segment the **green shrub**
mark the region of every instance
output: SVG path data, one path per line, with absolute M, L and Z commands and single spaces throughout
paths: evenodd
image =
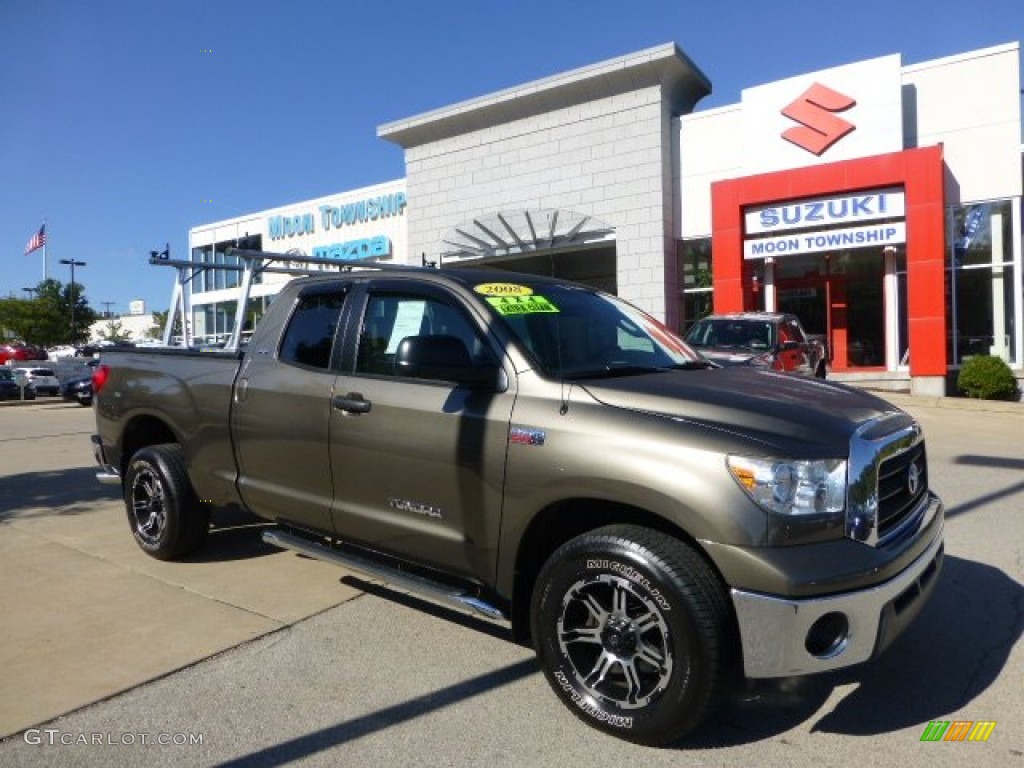
M 1018 390 L 1017 382 L 1006 362 L 1001 357 L 980 355 L 969 358 L 962 365 L 957 382 L 959 390 L 970 397 L 989 400 L 1016 399 Z

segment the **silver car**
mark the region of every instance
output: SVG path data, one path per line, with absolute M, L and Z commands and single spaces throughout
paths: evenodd
M 55 396 L 60 394 L 60 383 L 53 369 L 37 367 L 29 368 L 15 368 L 15 375 L 21 374 L 33 385 L 37 394 L 42 395 L 50 395 Z

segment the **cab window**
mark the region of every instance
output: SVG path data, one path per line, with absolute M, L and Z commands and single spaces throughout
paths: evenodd
M 331 359 L 345 297 L 344 292 L 306 294 L 300 297 L 283 336 L 278 357 L 284 363 L 325 370 L 331 368 Z

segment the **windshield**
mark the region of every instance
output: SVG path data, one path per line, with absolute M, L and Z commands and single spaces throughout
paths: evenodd
M 764 320 L 721 318 L 707 317 L 695 324 L 686 334 L 686 342 L 694 347 L 743 348 L 754 350 L 763 350 L 775 347 L 774 327 L 772 323 Z
M 582 286 L 543 283 L 531 285 L 518 281 L 514 283 L 494 283 L 477 285 L 473 289 L 483 296 L 492 314 L 509 328 L 546 374 L 555 378 L 578 378 L 646 372 L 676 368 L 706 367 L 707 363 L 683 343 L 681 339 L 652 317 L 619 299 Z

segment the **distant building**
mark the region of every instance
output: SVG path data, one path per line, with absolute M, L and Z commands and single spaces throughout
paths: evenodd
M 114 315 L 102 318 L 91 324 L 89 330 L 89 341 L 93 342 L 106 338 L 113 323 L 118 325 L 122 334 L 127 335 L 129 341 L 139 341 L 151 338 L 150 331 L 157 329 L 151 314 L 145 312 L 145 302 L 132 302 L 132 306 L 138 303 L 140 311 L 135 313 L 136 306 L 132 307 L 133 313 L 126 315 Z

